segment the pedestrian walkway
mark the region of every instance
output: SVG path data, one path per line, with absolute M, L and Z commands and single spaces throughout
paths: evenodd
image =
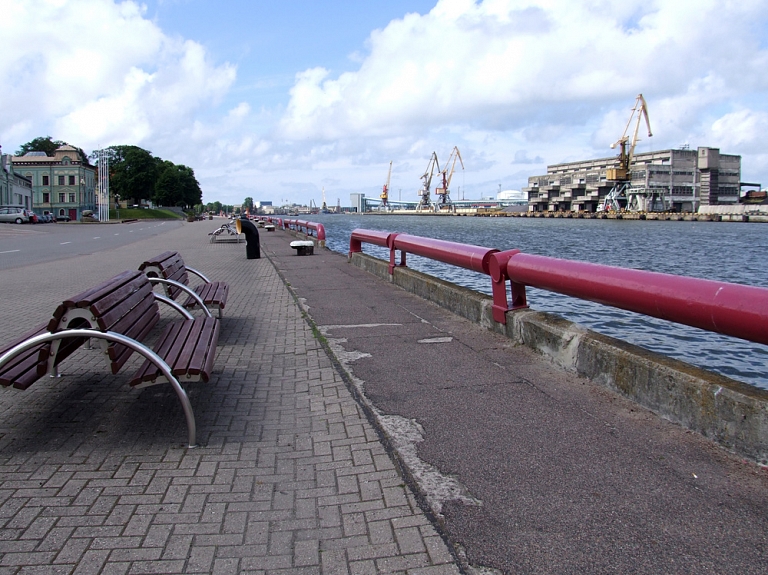
M 531 351 L 348 264 L 345 256 L 319 249 L 310 257 L 298 257 L 286 246 L 292 237 L 281 234 L 262 234 L 262 246 L 303 306 L 401 462 L 406 478 L 429 506 L 461 561 L 483 573 L 526 574 L 577 573 L 689 574 L 720 573 L 768 573 L 768 470 L 723 451 L 705 438 L 666 421 L 594 383 L 560 369 Z
M 154 573 L 266 573 L 349 574 L 398 573 L 433 575 L 460 573 L 453 556 L 403 479 L 372 426 L 294 298 L 269 259 L 246 260 L 244 244 L 209 244 L 207 233 L 215 227 L 212 222 L 195 222 L 158 236 L 109 251 L 11 270 L 0 275 L 0 329 L 3 343 L 48 319 L 58 302 L 166 250 L 179 250 L 189 265 L 231 285 L 224 315 L 213 381 L 186 385 L 197 419 L 199 448 L 186 449 L 186 425 L 176 396 L 166 384 L 137 391 L 127 388 L 127 374 L 110 375 L 95 350 L 79 352 L 64 363 L 61 378 L 40 380 L 27 390 L 0 389 L 0 573 L 125 574 Z M 264 250 L 279 250 L 278 240 L 268 240 Z

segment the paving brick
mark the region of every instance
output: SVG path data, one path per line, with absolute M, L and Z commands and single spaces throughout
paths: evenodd
M 129 391 L 124 375 L 111 376 L 96 350 L 80 350 L 63 364 L 63 378 L 41 380 L 25 392 L 0 389 L 0 573 L 66 573 L 112 575 L 151 573 L 361 574 L 431 566 L 441 569 L 452 566 L 449 551 L 407 494 L 384 447 L 306 322 L 293 297 L 268 258 L 245 261 L 242 246 L 208 244 L 207 227 L 197 224 L 162 224 L 159 235 L 109 251 L 109 257 L 77 257 L 0 275 L 0 293 L 15 294 L 31 321 L 43 322 L 62 298 L 90 287 L 95 280 L 137 267 L 141 255 L 177 248 L 191 265 L 230 283 L 230 296 L 224 316 L 212 381 L 186 384 L 197 419 L 199 449 L 186 449 L 184 423 L 175 394 L 165 385 Z M 0 330 L 9 337 L 22 332 L 13 310 L 0 310 Z M 51 284 L 36 282 L 36 294 L 28 294 L 24 277 L 39 278 L 41 270 L 58 277 Z M 174 311 L 162 310 L 161 324 L 174 320 Z

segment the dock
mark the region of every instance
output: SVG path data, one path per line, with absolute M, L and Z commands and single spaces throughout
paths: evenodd
M 349 264 L 346 256 L 318 247 L 312 255 L 300 255 L 289 245 L 297 238 L 285 230 L 259 234 L 262 258 L 248 260 L 244 244 L 208 241 L 212 224 L 203 220 L 109 251 L 11 270 L 0 277 L 6 304 L 0 311 L 3 342 L 46 320 L 60 300 L 124 270 L 136 269 L 145 256 L 177 249 L 189 265 L 230 284 L 212 382 L 186 385 L 197 420 L 199 448 L 187 449 L 183 415 L 170 385 L 130 391 L 126 375 L 111 376 L 94 350 L 81 350 L 64 364 L 61 378 L 40 380 L 27 390 L 0 389 L 0 573 L 184 573 L 488 575 L 500 573 L 764 573 L 768 565 L 768 471 L 582 377 L 563 370 L 535 352 Z

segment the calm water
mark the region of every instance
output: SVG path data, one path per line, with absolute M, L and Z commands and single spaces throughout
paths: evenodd
M 768 288 L 768 224 L 520 218 L 473 218 L 469 217 L 313 215 L 310 220 L 323 223 L 327 236 L 327 246 L 335 251 L 347 254 L 351 230 L 358 228 L 399 232 L 504 250 L 519 249 L 528 253 L 659 272 L 718 280 Z M 768 346 L 753 343 L 545 291 L 527 288 L 528 302 L 531 308 L 555 313 L 597 331 L 763 388 L 768 389 Z M 408 254 L 408 266 L 412 268 L 487 294 L 491 293 L 490 277 Z M 376 246 L 363 245 L 366 253 L 388 260 L 388 251 Z

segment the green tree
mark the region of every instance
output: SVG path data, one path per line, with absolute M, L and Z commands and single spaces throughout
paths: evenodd
M 136 146 L 126 145 L 107 147 L 107 153 L 109 157 L 110 185 L 111 191 L 134 204 L 138 204 L 141 200 L 152 198 L 154 194 L 156 181 L 158 177 L 157 159 L 148 151 Z
M 22 145 L 16 152 L 16 156 L 22 156 L 29 152 L 35 151 L 38 152 L 44 152 L 49 156 L 53 156 L 55 152 L 60 146 L 65 145 L 65 142 L 58 140 L 54 140 L 49 136 L 44 137 L 38 137 Z
M 202 192 L 191 168 L 183 165 L 176 165 L 169 161 L 164 161 L 159 168 L 159 175 L 155 185 L 155 191 L 153 197 L 154 201 L 160 205 L 173 206 L 188 208 L 200 204 L 202 200 Z
M 246 197 L 242 205 L 242 206 L 244 210 L 248 210 L 249 213 L 253 213 L 253 198 L 249 197 Z
M 159 169 L 159 175 L 156 182 L 153 197 L 153 201 L 157 204 L 163 206 L 172 206 L 183 205 L 181 200 L 179 172 L 175 169 L 175 165 L 171 162 L 165 161 Z

